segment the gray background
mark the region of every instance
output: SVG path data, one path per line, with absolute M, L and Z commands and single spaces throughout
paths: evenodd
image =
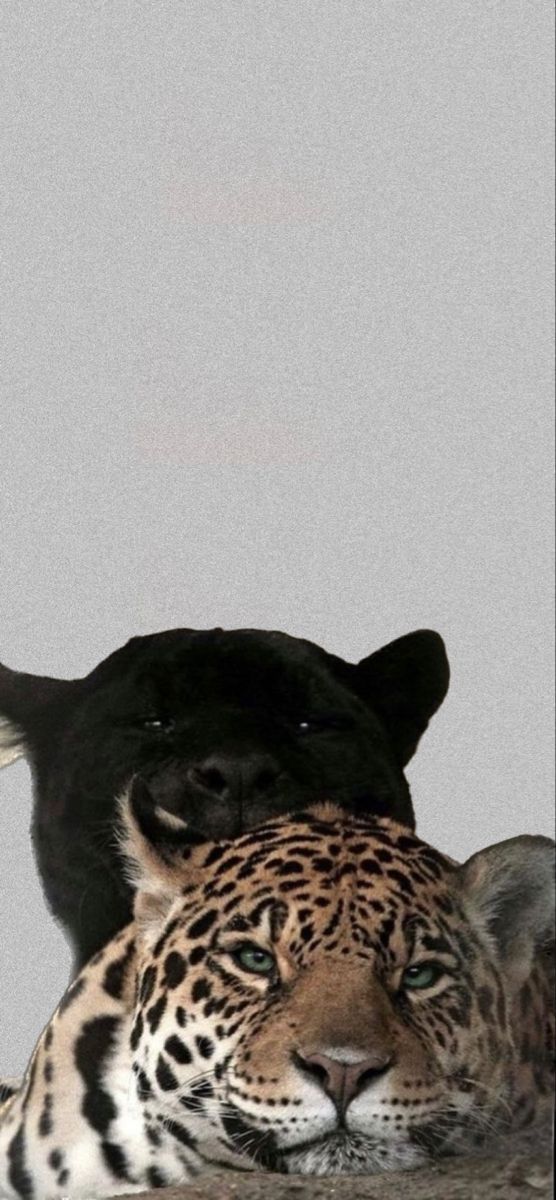
M 241 0 L 3 1 L 4 64 L 0 72 L 6 148 L 1 174 L 4 245 L 0 657 L 16 669 L 79 676 L 132 634 L 180 625 L 277 628 L 310 638 L 353 660 L 414 627 L 431 626 L 444 634 L 453 666 L 453 685 L 409 772 L 422 835 L 457 857 L 518 832 L 551 832 L 551 80 L 552 4 L 546 0 L 364 0 Z M 0 779 L 1 899 L 0 1071 L 19 1072 L 64 985 L 70 961 L 65 942 L 44 908 L 29 846 L 30 790 L 26 764 L 18 763 Z

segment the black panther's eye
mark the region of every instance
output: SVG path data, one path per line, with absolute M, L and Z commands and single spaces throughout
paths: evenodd
M 175 727 L 175 721 L 171 718 L 152 715 L 138 718 L 132 723 L 138 728 L 149 732 L 167 734 L 172 732 Z
M 354 719 L 348 714 L 342 714 L 330 713 L 328 714 L 311 715 L 298 722 L 297 728 L 298 732 L 305 735 L 314 733 L 327 732 L 344 732 L 354 727 Z

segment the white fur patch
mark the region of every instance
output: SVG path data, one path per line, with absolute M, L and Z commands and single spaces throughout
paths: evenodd
M 157 805 L 154 808 L 155 815 L 162 825 L 166 825 L 170 830 L 187 831 L 188 826 L 186 822 L 180 817 Z
M 6 718 L 0 716 L 0 768 L 10 765 L 24 754 L 25 750 L 24 732 Z

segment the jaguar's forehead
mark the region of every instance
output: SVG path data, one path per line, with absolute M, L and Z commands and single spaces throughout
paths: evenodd
M 386 818 L 371 818 L 343 812 L 331 805 L 320 805 L 294 819 L 288 817 L 269 822 L 231 842 L 221 842 L 195 847 L 187 869 L 195 876 L 195 882 L 186 883 L 184 890 L 190 901 L 200 900 L 204 906 L 215 902 L 220 925 L 238 928 L 238 911 L 247 912 L 256 924 L 265 910 L 274 911 L 274 920 L 279 923 L 280 907 L 284 913 L 295 902 L 315 903 L 323 908 L 341 895 L 350 892 L 351 898 L 379 892 L 390 902 L 410 910 L 418 895 L 445 887 L 454 869 L 452 863 L 402 826 Z
M 327 848 L 335 858 L 360 857 L 365 850 L 372 854 L 381 851 L 383 861 L 388 861 L 387 850 L 394 859 L 401 859 L 410 870 L 412 862 L 427 860 L 436 864 L 439 871 L 450 871 L 451 860 L 422 841 L 404 826 L 389 818 L 361 815 L 341 809 L 336 804 L 320 803 L 293 816 L 283 816 L 269 821 L 229 841 L 225 840 L 196 846 L 191 856 L 190 864 L 205 869 L 219 865 L 219 871 L 226 864 L 230 869 L 248 862 L 258 866 L 279 868 L 296 854 L 306 859 L 317 874 L 321 866 L 318 855 Z

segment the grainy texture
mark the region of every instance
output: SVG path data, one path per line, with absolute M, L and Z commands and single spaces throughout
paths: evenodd
M 417 625 L 437 626 L 446 639 L 455 672 L 453 689 L 410 769 L 420 836 L 458 859 L 505 837 L 553 830 L 552 589 L 552 456 L 549 405 L 553 372 L 551 220 L 553 7 L 548 0 L 321 0 L 225 3 L 220 0 L 29 0 L 1 4 L 3 312 L 1 478 L 3 503 L 0 657 L 15 669 L 77 677 L 129 636 L 176 626 L 256 626 L 310 638 L 351 661 Z M 2 846 L 1 965 L 10 983 L 0 991 L 0 1069 L 18 1075 L 66 984 L 68 948 L 42 901 L 28 830 L 31 796 L 23 762 L 0 774 L 0 842 Z
M 394 1172 L 376 1176 L 351 1176 L 323 1178 L 261 1174 L 240 1175 L 235 1172 L 221 1172 L 209 1175 L 194 1184 L 142 1193 L 146 1200 L 399 1200 L 402 1196 L 410 1200 L 534 1200 L 546 1200 L 553 1195 L 551 1164 L 552 1159 L 550 1130 L 542 1128 L 507 1140 L 501 1139 L 487 1156 L 447 1159 L 432 1167 L 412 1172 Z

